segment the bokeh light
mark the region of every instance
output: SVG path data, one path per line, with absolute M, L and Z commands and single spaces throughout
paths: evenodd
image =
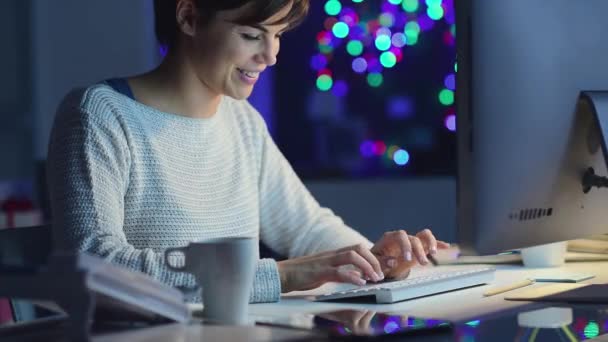
M 315 54 L 311 59 L 311 68 L 316 71 L 320 70 L 326 67 L 327 65 L 327 58 L 322 54 Z
M 382 141 L 375 141 L 373 147 L 373 151 L 376 156 L 380 156 L 384 154 L 385 153 L 387 148 L 386 144 Z
M 413 13 L 417 11 L 419 7 L 419 1 L 417 0 L 403 0 L 402 2 L 402 6 L 403 10 L 409 13 Z
M 390 51 L 385 51 L 387 52 L 382 53 L 380 57 L 380 61 L 382 65 L 386 68 L 390 68 L 394 67 L 397 61 L 397 59 L 395 55 Z
M 403 149 L 399 149 L 394 153 L 393 158 L 394 162 L 399 166 L 403 166 L 408 164 L 410 160 L 410 156 L 408 152 L 407 151 Z
M 454 132 L 456 131 L 456 116 L 453 114 L 449 114 L 445 119 L 444 123 L 446 128 L 451 131 Z
M 331 89 L 333 84 L 333 80 L 331 76 L 329 75 L 324 74 L 319 76 L 318 77 L 316 83 L 317 88 L 322 91 L 327 91 Z
M 364 141 L 360 146 L 360 153 L 365 157 L 372 157 L 374 154 L 374 143 L 371 141 Z
M 367 62 L 364 58 L 360 57 L 355 59 L 354 59 L 352 63 L 352 69 L 357 73 L 363 73 L 366 71 L 368 63 Z
M 362 54 L 364 48 L 362 42 L 357 40 L 352 40 L 347 43 L 347 52 L 352 56 L 358 56 Z
M 447 89 L 443 89 L 439 94 L 439 99 L 440 103 L 446 106 L 450 106 L 455 103 L 454 102 L 454 92 L 451 90 Z
M 404 33 L 398 32 L 391 37 L 391 39 L 392 45 L 396 47 L 400 48 L 406 45 L 406 36 Z
M 591 321 L 585 326 L 584 331 L 584 336 L 589 339 L 597 337 L 599 334 L 599 328 L 598 324 L 594 321 Z
M 384 34 L 380 34 L 376 37 L 375 41 L 375 45 L 379 51 L 385 51 L 389 49 L 392 43 L 391 41 L 391 37 L 388 35 Z
M 381 86 L 383 82 L 383 78 L 382 74 L 374 72 L 367 74 L 367 80 L 368 84 L 372 87 L 377 87 Z
M 332 88 L 331 89 L 332 93 L 336 96 L 339 97 L 343 97 L 347 95 L 348 91 L 348 83 L 343 80 L 339 80 L 334 83 Z
M 455 90 L 456 86 L 455 74 L 450 74 L 445 78 L 444 83 L 445 87 L 450 90 Z
M 395 22 L 395 18 L 393 14 L 389 12 L 383 12 L 379 17 L 379 24 L 385 27 L 391 27 L 393 26 Z
M 324 8 L 326 13 L 331 16 L 334 16 L 339 14 L 342 8 L 340 1 L 336 0 L 328 0 L 325 4 Z
M 340 22 L 336 22 L 332 28 L 333 35 L 339 38 L 343 38 L 347 37 L 349 32 L 349 28 L 347 24 L 339 21 Z

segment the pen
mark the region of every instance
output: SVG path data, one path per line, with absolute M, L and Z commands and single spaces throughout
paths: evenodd
M 535 279 L 526 279 L 526 280 L 500 287 L 497 287 L 489 290 L 483 294 L 485 297 L 503 293 L 512 290 L 527 286 L 535 283 Z

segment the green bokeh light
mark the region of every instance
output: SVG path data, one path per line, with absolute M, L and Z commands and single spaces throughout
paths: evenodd
M 331 16 L 335 16 L 339 14 L 342 9 L 342 6 L 339 0 L 328 0 L 325 4 L 324 8 L 326 13 Z
M 372 87 L 377 87 L 381 86 L 383 82 L 383 78 L 382 74 L 378 73 L 369 73 L 367 76 L 367 80 L 368 84 Z
M 419 1 L 417 0 L 403 0 L 402 5 L 402 7 L 406 12 L 411 13 L 415 12 L 418 10 L 419 6 Z
M 347 24 L 343 22 L 336 22 L 332 28 L 332 31 L 335 36 L 339 38 L 344 38 L 348 35 L 349 31 L 349 28 Z
M 319 51 L 324 54 L 328 54 L 332 52 L 333 51 L 333 47 L 329 45 L 325 45 L 319 44 Z
M 436 21 L 441 19 L 444 15 L 444 11 L 442 7 L 440 6 L 431 6 L 427 8 L 427 14 L 429 17 L 430 18 Z
M 432 7 L 441 6 L 442 0 L 426 0 L 426 3 L 428 7 Z
M 450 106 L 450 105 L 454 104 L 454 92 L 451 90 L 447 89 L 443 89 L 439 94 L 439 99 L 440 103 L 446 106 Z
M 381 64 L 386 68 L 390 68 L 394 67 L 397 61 L 397 59 L 394 53 L 390 51 L 386 51 L 381 54 L 380 59 Z
M 413 32 L 406 32 L 406 45 L 415 45 L 418 41 L 419 36 L 417 33 Z
M 364 1 L 365 0 L 351 0 L 355 3 L 360 3 Z
M 346 47 L 348 53 L 352 56 L 360 56 L 363 51 L 363 45 L 361 41 L 356 40 L 353 40 L 349 41 Z
M 331 76 L 327 75 L 320 75 L 317 79 L 316 84 L 317 88 L 322 91 L 327 91 L 331 89 L 333 85 L 333 80 Z
M 419 23 L 416 21 L 411 21 L 407 23 L 406 24 L 404 28 L 404 33 L 407 35 L 411 35 L 415 34 L 417 35 L 420 33 L 421 29 Z
M 599 334 L 599 327 L 597 323 L 593 321 L 591 321 L 585 326 L 584 331 L 584 336 L 589 339 L 597 337 Z
M 399 5 L 402 1 L 403 0 L 388 0 L 388 2 L 395 5 Z
M 377 36 L 375 40 L 375 45 L 379 51 L 385 51 L 390 48 L 392 43 L 391 40 L 390 36 L 382 34 L 382 35 Z
M 380 15 L 379 20 L 380 25 L 384 26 L 385 27 L 392 27 L 394 24 L 395 19 L 394 16 L 390 13 L 384 13 Z

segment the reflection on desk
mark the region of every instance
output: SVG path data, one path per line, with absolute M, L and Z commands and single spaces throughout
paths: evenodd
M 550 307 L 519 313 L 506 314 L 501 317 L 485 320 L 484 319 L 471 321 L 457 327 L 455 331 L 455 337 L 457 341 L 491 341 L 495 342 L 508 341 L 534 341 L 538 342 L 549 341 L 581 341 L 595 338 L 608 333 L 608 307 L 599 307 L 581 306 L 579 307 Z
M 153 342 L 183 342 L 220 341 L 224 342 L 257 341 L 311 341 L 318 340 L 320 336 L 314 333 L 289 329 L 262 327 L 234 326 L 206 325 L 195 324 L 187 325 L 176 323 L 173 324 L 160 326 L 129 332 L 116 333 L 93 337 L 93 342 L 138 342 L 142 341 Z

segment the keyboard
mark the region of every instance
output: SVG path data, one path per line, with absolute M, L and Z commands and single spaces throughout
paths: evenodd
M 480 267 L 465 267 L 456 269 L 442 270 L 440 266 L 436 269 L 432 268 L 414 269 L 411 276 L 402 280 L 379 283 L 373 283 L 351 289 L 324 294 L 316 296 L 315 300 L 319 301 L 374 296 L 376 303 L 392 303 L 465 288 L 489 283 L 493 281 L 495 269 L 490 267 Z

